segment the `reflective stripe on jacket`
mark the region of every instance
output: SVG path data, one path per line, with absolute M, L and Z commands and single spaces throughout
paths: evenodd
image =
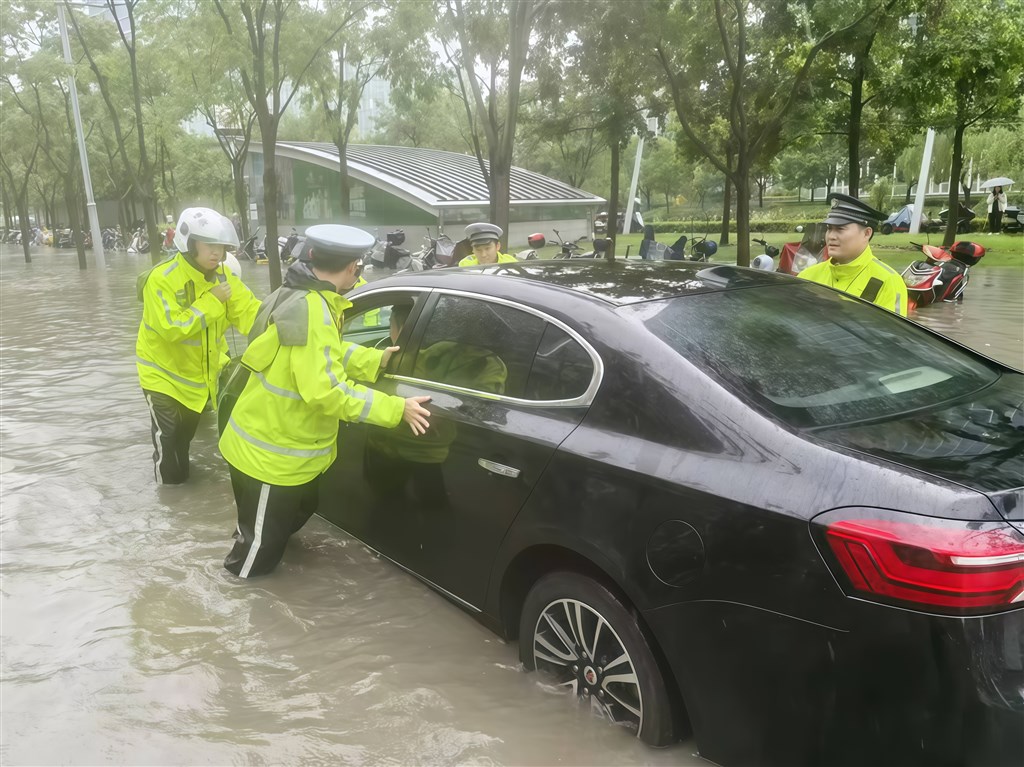
M 475 254 L 472 254 L 459 261 L 458 266 L 463 267 L 476 266 L 480 265 Z M 499 252 L 497 263 L 517 263 L 515 256 L 504 254 Z
M 230 323 L 244 333 L 249 332 L 261 303 L 235 275 L 221 266 L 217 276 L 219 280 L 222 272 L 232 291 L 231 298 L 224 304 L 209 292 L 218 282 L 208 281 L 203 273 L 192 265 L 183 254 L 178 253 L 174 258 L 152 270 L 142 291 L 143 315 L 137 338 L 136 361 L 141 388 L 167 394 L 195 412 L 201 412 L 209 399 L 215 403 L 219 373 L 228 360 L 228 348 L 224 336 Z
M 308 482 L 326 470 L 336 458 L 339 420 L 394 427 L 402 421 L 405 399 L 379 392 L 353 382 L 353 378 L 372 382 L 378 377 L 383 351 L 344 342 L 340 337 L 344 309 L 352 305 L 337 293 L 311 289 L 293 301 L 281 301 L 279 293 L 266 298 L 267 305 L 280 302 L 282 316 L 272 311 L 269 327 L 252 340 L 241 362 L 253 372 L 235 407 L 220 440 L 220 451 L 231 465 L 246 474 L 270 485 L 293 486 Z M 305 342 L 288 337 L 303 326 Z M 279 291 L 295 290 L 286 286 Z
M 797 277 L 835 288 L 856 296 L 861 297 L 902 316 L 907 316 L 907 288 L 902 276 L 892 268 L 874 256 L 869 245 L 862 254 L 848 264 L 837 264 L 829 260 L 811 266 L 800 272 Z

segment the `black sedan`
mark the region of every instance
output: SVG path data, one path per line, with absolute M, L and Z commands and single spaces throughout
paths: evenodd
M 644 262 L 528 263 L 396 275 L 354 290 L 343 334 L 355 344 L 402 346 L 376 388 L 403 396 L 431 395 L 432 426 L 425 436 L 350 423 L 340 427 L 339 458 L 324 484 L 322 515 L 472 613 L 504 638 L 518 639 L 522 664 L 652 745 L 665 745 L 692 732 L 701 755 L 722 765 L 833 764 L 1019 765 L 1024 745 L 1024 375 L 859 299 L 781 275 L 724 266 Z

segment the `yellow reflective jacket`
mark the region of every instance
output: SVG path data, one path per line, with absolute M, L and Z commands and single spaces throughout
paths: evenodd
M 366 312 L 363 316 L 363 326 L 368 328 L 371 327 L 376 327 L 380 325 L 380 309 L 374 309 Z M 368 284 L 366 279 L 362 276 L 360 276 L 355 284 L 354 283 L 353 289 L 361 287 Z
M 475 254 L 472 254 L 459 261 L 458 266 L 463 267 L 476 266 L 480 265 Z M 504 254 L 499 251 L 497 263 L 517 263 L 515 256 Z
M 393 427 L 402 422 L 405 400 L 354 383 L 353 378 L 373 382 L 378 377 L 383 351 L 344 342 L 340 336 L 344 310 L 352 305 L 325 282 L 316 281 L 310 274 L 305 288 L 293 276 L 305 267 L 300 264 L 290 269 L 284 286 L 265 300 L 266 321 L 262 313 L 255 332 L 265 320 L 267 328 L 252 340 L 241 361 L 252 373 L 231 414 L 219 443 L 226 461 L 240 471 L 265 483 L 281 486 L 296 486 L 310 481 L 330 467 L 336 457 L 339 420 Z
M 874 256 L 869 245 L 862 254 L 848 264 L 837 264 L 829 260 L 816 264 L 801 271 L 797 277 L 835 288 L 870 301 L 904 317 L 907 315 L 907 288 L 901 275 L 892 268 Z
M 209 280 L 179 252 L 175 257 L 153 269 L 142 288 L 143 316 L 138 333 L 136 349 L 137 369 L 141 388 L 169 395 L 195 412 L 201 412 L 208 400 L 216 402 L 219 373 L 228 361 L 228 348 L 224 336 L 230 323 L 243 333 L 249 333 L 261 303 L 233 273 L 221 266 L 216 278 L 223 277 L 232 288 L 231 298 L 224 304 L 209 292 L 218 283 Z

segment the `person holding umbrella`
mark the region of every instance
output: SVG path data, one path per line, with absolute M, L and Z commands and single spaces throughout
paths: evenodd
M 1007 206 L 1007 198 L 1002 185 L 990 187 L 989 194 L 987 198 L 988 212 L 988 225 L 990 234 L 997 234 L 1001 233 L 1002 226 L 1001 221 L 1003 214 Z

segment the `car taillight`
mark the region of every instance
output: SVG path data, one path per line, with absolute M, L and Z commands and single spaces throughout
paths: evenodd
M 941 519 L 875 509 L 841 509 L 820 515 L 813 520 L 819 540 L 823 538 L 841 571 L 841 580 L 852 594 L 864 598 L 954 614 L 977 614 L 1024 606 L 1024 536 L 1004 522 L 977 522 Z

